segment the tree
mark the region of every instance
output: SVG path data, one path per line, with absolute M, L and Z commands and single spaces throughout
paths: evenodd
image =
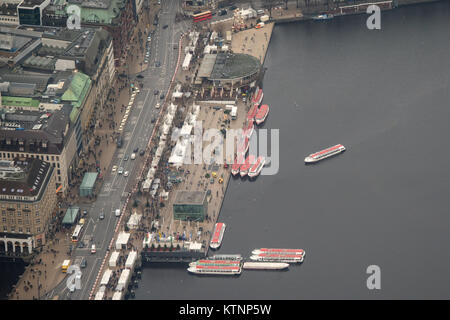
M 285 9 L 288 10 L 288 1 L 290 0 L 284 0 L 285 4 Z

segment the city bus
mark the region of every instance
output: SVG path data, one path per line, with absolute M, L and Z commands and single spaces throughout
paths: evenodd
M 82 229 L 82 225 L 78 224 L 75 228 L 74 232 L 72 236 L 72 242 L 78 242 L 79 239 L 81 234 Z
M 204 21 L 212 18 L 212 14 L 211 11 L 207 11 L 203 12 L 196 14 L 193 15 L 193 19 L 194 23 Z
M 71 261 L 69 260 L 64 260 L 62 266 L 62 272 L 65 273 L 66 273 L 70 265 Z

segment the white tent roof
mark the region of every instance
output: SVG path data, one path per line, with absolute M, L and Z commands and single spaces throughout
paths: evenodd
M 112 299 L 113 300 L 121 300 L 122 296 L 122 292 L 120 291 L 116 291 L 113 296 Z
M 128 228 L 133 229 L 137 228 L 138 225 L 141 219 L 142 215 L 143 214 L 139 214 L 135 213 L 131 215 L 130 218 L 127 223 Z
M 111 255 L 109 262 L 109 266 L 112 267 L 116 266 L 117 261 L 119 256 L 119 252 L 118 251 L 114 251 Z
M 124 269 L 121 274 L 119 279 L 118 284 L 120 284 L 124 286 L 126 285 L 129 279 L 131 271 L 128 269 Z
M 127 268 L 132 268 L 134 265 L 136 261 L 137 256 L 137 252 L 135 251 L 131 251 L 133 252 L 130 252 L 126 261 L 125 266 Z
M 116 243 L 116 249 L 120 250 L 122 247 L 122 246 L 127 244 L 130 236 L 130 233 L 122 232 L 120 233 L 119 234 Z
M 100 283 L 102 285 L 107 285 L 109 281 L 112 274 L 112 270 L 111 269 L 107 269 L 104 274 Z

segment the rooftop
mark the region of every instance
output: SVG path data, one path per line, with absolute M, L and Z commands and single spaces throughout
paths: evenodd
M 260 71 L 261 65 L 260 61 L 257 58 L 250 55 L 238 53 L 226 53 L 222 52 L 217 54 L 213 69 L 210 76 L 210 80 L 229 80 L 238 79 L 250 76 Z
M 13 161 L 0 160 L 0 191 L 2 196 L 36 196 L 40 194 L 42 186 L 45 188 L 48 181 L 47 177 L 49 172 L 53 169 L 50 164 L 39 159 L 33 158 L 17 158 Z

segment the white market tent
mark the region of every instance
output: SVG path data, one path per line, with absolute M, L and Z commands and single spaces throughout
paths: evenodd
M 116 249 L 119 250 L 126 247 L 126 246 L 128 242 L 130 237 L 130 233 L 122 232 L 120 233 L 119 234 L 116 243 Z
M 130 273 L 131 273 L 130 269 L 124 269 L 121 274 L 119 279 L 118 284 L 116 288 L 116 291 L 123 291 L 126 286 L 128 283 L 130 277 Z
M 135 229 L 137 228 L 142 217 L 142 214 L 137 214 L 135 211 L 130 217 L 127 223 L 128 228 L 131 229 Z
M 95 296 L 95 300 L 103 300 L 103 299 L 105 292 L 106 289 L 105 286 L 101 286 Z
M 133 268 L 137 258 L 137 252 L 135 251 L 131 251 L 133 252 L 130 252 L 127 259 L 125 264 L 125 268 L 133 269 L 131 268 Z
M 111 269 L 107 269 L 104 274 L 100 283 L 100 285 L 104 285 L 106 286 L 109 282 L 110 278 L 112 274 L 112 270 Z
M 114 251 L 111 255 L 109 262 L 109 266 L 112 267 L 116 267 L 117 265 L 117 261 L 119 256 L 119 252 L 118 251 Z

